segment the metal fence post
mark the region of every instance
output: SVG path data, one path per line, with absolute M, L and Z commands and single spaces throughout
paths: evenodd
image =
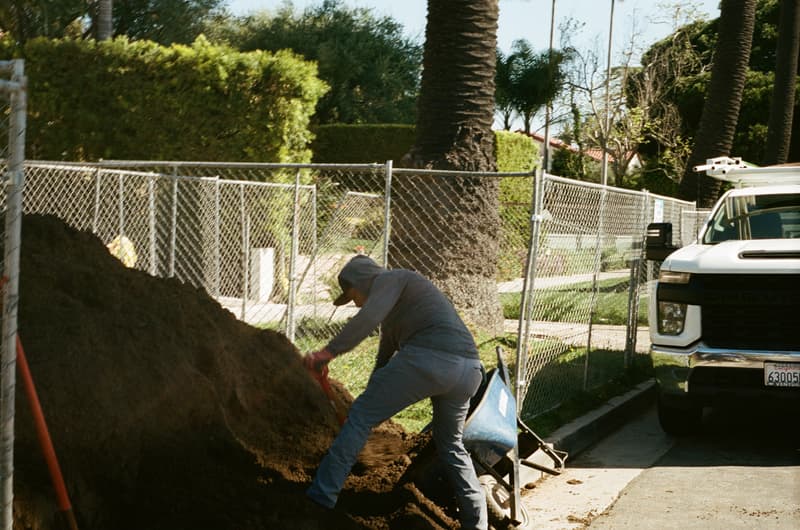
M 387 159 L 385 169 L 385 185 L 384 208 L 384 228 L 383 233 L 384 240 L 383 249 L 383 264 L 385 268 L 389 268 L 389 248 L 391 229 L 391 195 L 392 183 L 393 161 Z
M 124 211 L 124 174 L 119 172 L 118 179 L 118 235 L 120 242 L 120 248 L 122 248 L 122 239 L 124 235 L 125 222 Z
M 214 270 L 213 291 L 215 296 L 220 296 L 221 258 L 221 236 L 220 238 L 221 228 L 220 212 L 221 206 L 221 197 L 220 180 L 218 176 L 214 180 L 215 186 L 214 227 Z
M 647 225 L 651 222 L 653 217 L 651 197 L 648 190 L 644 190 L 644 198 L 645 202 L 644 213 L 644 219 L 645 231 Z M 646 283 L 648 295 L 653 294 L 649 292 L 650 285 L 649 281 L 653 276 L 654 272 L 654 264 L 651 260 L 646 260 Z M 654 323 L 648 323 L 648 325 L 652 325 Z
M 170 249 L 169 264 L 169 277 L 171 278 L 175 276 L 176 255 L 177 207 L 178 191 L 177 168 L 173 168 L 172 191 L 172 206 L 171 217 L 170 240 L 169 251 Z
M 7 169 L 7 175 L 4 181 L 7 188 L 6 205 L 4 257 L 3 261 L 5 286 L 3 294 L 2 347 L 2 388 L 0 392 L 0 422 L 2 446 L 0 457 L 0 477 L 2 481 L 2 522 L 4 530 L 11 530 L 13 526 L 13 487 L 16 359 L 17 317 L 19 298 L 19 267 L 23 200 L 26 118 L 26 83 L 23 60 L 2 62 L 2 70 L 12 74 L 8 84 L 10 104 Z
M 240 193 L 240 217 L 242 229 L 241 238 L 242 236 L 242 300 L 240 319 L 245 322 L 246 312 L 246 302 L 249 295 L 248 291 L 249 287 L 248 276 L 249 269 L 248 265 L 249 261 L 249 218 L 246 211 L 244 183 L 240 183 L 239 187 Z
M 535 171 L 532 189 L 531 203 L 530 232 L 520 305 L 520 314 L 518 326 L 516 360 L 516 386 L 515 393 L 518 409 L 521 411 L 526 391 L 526 382 L 525 369 L 528 361 L 527 357 L 531 332 L 532 310 L 534 306 L 534 287 L 536 275 L 537 258 L 542 220 L 544 185 L 544 170 L 540 167 Z
M 318 260 L 316 259 L 318 247 L 318 215 L 317 200 L 318 202 L 317 186 L 316 184 L 311 188 L 312 202 L 312 250 L 310 258 L 311 262 L 309 265 L 314 268 L 313 279 L 313 293 L 312 297 L 313 301 L 313 315 L 315 318 L 318 316 L 317 303 L 318 302 L 317 295 L 318 269 L 317 264 Z
M 602 251 L 604 231 L 604 221 L 608 194 L 607 186 L 603 185 L 601 192 L 596 245 L 595 250 L 595 255 L 592 279 L 592 293 L 590 306 L 586 354 L 584 360 L 583 389 L 584 391 L 588 389 L 589 370 L 589 360 L 591 352 L 593 324 L 596 309 L 599 286 L 599 277 L 602 261 Z
M 98 229 L 100 210 L 101 185 L 100 180 L 100 168 L 96 168 L 94 172 L 94 182 L 95 184 L 94 189 L 95 193 L 94 200 L 94 205 L 92 223 L 92 233 L 97 235 Z
M 157 276 L 157 252 L 156 229 L 156 217 L 155 194 L 155 176 L 151 175 L 148 180 L 148 200 L 149 218 L 148 222 L 149 228 L 150 260 L 150 275 Z
M 628 306 L 628 314 L 626 330 L 626 343 L 624 355 L 624 370 L 630 369 L 632 357 L 635 353 L 637 344 L 640 280 L 642 272 L 642 263 L 644 248 L 644 239 L 646 232 L 645 206 L 647 197 L 642 198 L 642 207 L 639 208 L 639 213 L 637 227 L 639 231 L 634 237 L 638 238 L 633 241 L 633 250 L 637 252 L 632 256 L 630 270 Z
M 515 377 L 516 383 L 515 393 L 516 407 L 518 411 L 522 410 L 526 385 L 525 371 L 530 340 L 533 302 L 536 271 L 536 260 L 538 252 L 540 232 L 542 222 L 544 179 L 542 163 L 535 173 L 531 199 L 532 211 L 528 249 L 520 303 L 520 314 L 518 327 Z M 521 505 L 521 501 L 519 488 L 520 478 L 519 448 L 515 446 L 513 450 L 512 470 L 513 476 L 512 511 L 512 517 L 516 518 Z
M 295 335 L 295 321 L 297 280 L 296 275 L 296 267 L 299 244 L 299 212 L 300 208 L 299 201 L 300 171 L 298 168 L 295 175 L 293 202 L 292 224 L 290 254 L 289 279 L 288 308 L 286 326 L 286 334 L 290 341 L 294 341 Z

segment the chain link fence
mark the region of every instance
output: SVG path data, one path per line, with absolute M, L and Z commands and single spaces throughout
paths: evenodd
M 112 163 L 100 165 L 28 162 L 29 181 L 26 191 L 26 213 L 53 214 L 76 228 L 93 232 L 124 264 L 161 277 L 175 278 L 203 289 L 227 309 L 251 325 L 282 330 L 292 339 L 299 328 L 331 328 L 316 331 L 333 333 L 353 310 L 335 312 L 330 300 L 336 295 L 335 272 L 355 253 L 370 254 L 382 263 L 382 241 L 384 202 L 382 192 L 357 191 L 383 181 L 382 166 L 315 167 L 299 165 Z
M 535 416 L 554 408 L 569 398 L 619 377 L 633 364 L 645 360 L 649 339 L 646 334 L 648 283 L 658 273 L 643 257 L 643 242 L 647 224 L 654 221 L 673 222 L 678 236 L 696 233 L 698 227 L 694 204 L 648 193 L 601 186 L 543 174 L 537 182 L 533 215 L 533 232 L 519 338 L 519 363 L 517 396 L 521 396 L 523 415 Z M 689 241 L 677 240 L 679 246 Z
M 470 327 L 481 330 L 480 341 L 498 340 L 517 345 L 517 392 L 526 418 L 549 410 L 575 394 L 618 377 L 646 351 L 646 304 L 648 280 L 658 272 L 643 259 L 642 241 L 649 221 L 672 221 L 679 244 L 695 235 L 702 218 L 692 203 L 547 175 L 449 172 L 392 168 L 392 164 L 337 165 L 121 161 L 86 164 L 27 162 L 26 212 L 56 215 L 77 228 L 93 231 L 124 264 L 158 276 L 175 278 L 204 289 L 224 307 L 251 325 L 282 331 L 302 348 L 333 336 L 357 310 L 353 305 L 334 307 L 331 302 L 340 292 L 335 276 L 346 261 L 356 254 L 367 254 L 386 266 L 412 268 L 427 276 L 455 298 Z

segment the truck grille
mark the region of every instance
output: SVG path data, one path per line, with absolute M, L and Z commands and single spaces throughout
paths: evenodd
M 702 333 L 704 342 L 710 347 L 767 350 L 800 350 L 800 274 L 742 275 L 721 275 L 701 275 L 702 295 L 701 299 Z

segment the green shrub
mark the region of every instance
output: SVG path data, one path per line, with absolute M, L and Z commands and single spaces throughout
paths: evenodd
M 539 154 L 538 147 L 531 137 L 523 134 L 506 131 L 495 131 L 496 146 L 495 153 L 498 172 L 531 172 L 538 166 Z
M 313 153 L 313 162 L 318 163 L 384 163 L 388 160 L 392 160 L 398 163 L 414 143 L 415 135 L 414 125 L 394 124 L 333 124 L 319 126 L 314 130 L 316 137 L 311 146 Z
M 530 222 L 532 195 L 534 181 L 533 177 L 503 177 L 500 182 L 500 215 L 503 228 L 502 232 L 501 251 L 498 257 L 498 280 L 502 281 L 523 276 L 527 254 L 527 250 L 530 234 Z M 496 131 L 496 161 L 499 172 L 531 172 L 538 166 L 539 156 L 538 147 L 530 136 L 506 131 Z
M 29 82 L 28 158 L 68 160 L 125 159 L 299 162 L 310 160 L 308 123 L 318 100 L 327 88 L 316 76 L 316 66 L 290 53 L 241 52 L 222 46 L 211 45 L 201 36 L 191 46 L 179 45 L 165 47 L 149 41 L 129 41 L 122 37 L 111 41 L 33 39 L 20 51 L 26 62 L 26 72 Z M 3 56 L 12 53 L 6 47 Z
M 388 160 L 393 160 L 397 164 L 413 145 L 415 138 L 415 129 L 414 125 L 396 124 L 332 124 L 318 126 L 314 131 L 316 137 L 311 145 L 314 163 L 384 163 Z M 521 134 L 504 131 L 495 131 L 496 147 L 495 154 L 498 172 L 530 172 L 537 166 L 539 157 L 537 146 L 531 138 Z M 515 198 L 521 196 L 511 186 L 507 194 Z M 524 200 L 530 202 L 530 190 L 526 188 Z

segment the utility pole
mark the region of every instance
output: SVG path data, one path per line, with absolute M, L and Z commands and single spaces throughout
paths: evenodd
M 610 134 L 610 87 L 611 67 L 612 45 L 613 27 L 615 0 L 611 0 L 611 5 L 608 42 L 607 55 L 607 66 L 605 84 L 605 123 L 603 137 L 603 144 L 601 178 L 601 182 L 603 186 L 607 185 L 608 169 L 608 152 L 607 152 Z
M 550 128 L 552 101 L 548 99 L 545 109 L 544 151 L 543 162 L 543 168 L 545 172 L 550 173 L 552 162 L 551 164 Z M 555 10 L 556 0 L 552 0 L 548 56 L 548 74 L 552 79 L 553 71 L 553 48 L 554 32 Z

